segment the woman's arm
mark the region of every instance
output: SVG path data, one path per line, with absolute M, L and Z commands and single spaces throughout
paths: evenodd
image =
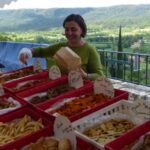
M 51 45 L 47 47 L 40 47 L 34 48 L 28 49 L 30 48 L 24 48 L 20 50 L 18 57 L 21 63 L 26 64 L 27 64 L 27 60 L 32 57 L 39 57 L 52 58 L 53 56 L 56 52 L 58 50 L 64 45 L 66 44 L 64 43 L 58 43 L 60 44 Z
M 58 50 L 64 45 L 63 43 L 59 43 L 57 44 L 51 45 L 47 47 L 40 47 L 32 48 L 32 53 L 33 57 L 45 57 L 45 58 L 49 57 L 53 57 L 53 56 L 56 52 Z
M 100 56 L 96 50 L 95 48 L 94 48 L 90 50 L 88 62 L 87 69 L 88 73 L 87 74 L 87 78 L 89 79 L 93 79 L 94 80 L 98 77 L 104 75 L 103 72 L 102 64 L 101 63 Z

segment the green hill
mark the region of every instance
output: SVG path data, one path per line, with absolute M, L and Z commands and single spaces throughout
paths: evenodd
M 61 27 L 63 21 L 66 16 L 72 13 L 77 13 L 82 15 L 85 19 L 88 24 L 93 25 L 98 25 L 104 28 L 115 28 L 119 26 L 120 25 L 128 27 L 135 27 L 144 28 L 150 25 L 150 5 L 122 5 L 118 6 L 109 7 L 93 8 L 71 8 L 39 9 L 31 9 L 9 10 L 0 10 L 0 32 L 4 32 L 31 31 L 45 31 L 53 27 Z
M 99 24 L 106 28 L 111 28 L 120 26 L 120 23 L 122 26 L 131 27 L 129 26 L 142 27 L 149 26 L 150 22 L 150 5 L 127 5 L 123 6 L 117 6 L 104 8 L 100 8 L 94 9 L 94 10 L 90 12 L 85 14 L 84 16 L 87 20 L 88 22 L 95 23 Z

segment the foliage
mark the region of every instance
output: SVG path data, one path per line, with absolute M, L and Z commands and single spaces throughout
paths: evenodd
M 150 29 L 149 25 L 150 23 L 150 19 L 146 19 L 149 17 L 150 5 L 128 5 L 124 6 L 117 6 L 101 8 L 69 8 L 47 9 L 31 9 L 9 10 L 0 10 L 0 20 L 1 18 L 0 27 L 0 31 L 4 31 L 0 33 L 0 40 L 3 41 L 31 42 L 34 43 L 55 43 L 61 41 L 65 41 L 65 37 L 61 34 L 63 33 L 62 23 L 64 19 L 68 14 L 73 13 L 78 13 L 82 15 L 85 19 L 88 25 L 88 32 L 86 40 L 95 45 L 97 49 L 117 50 L 118 33 L 117 28 L 118 30 L 118 24 L 122 26 L 124 30 L 123 29 L 122 43 L 123 51 L 133 52 L 148 53 L 150 52 Z M 141 40 L 143 41 L 139 49 L 132 49 L 131 47 L 136 41 Z
M 65 37 L 62 35 L 63 31 L 62 25 L 64 18 L 68 15 L 72 13 L 80 14 L 84 17 L 86 22 L 88 25 L 88 32 L 86 38 L 86 40 L 92 44 L 98 49 L 131 52 L 136 52 L 141 53 L 150 54 L 150 26 L 149 28 L 150 21 L 149 17 L 150 9 L 150 5 L 129 5 L 125 6 L 117 6 L 101 8 L 70 8 L 48 9 L 35 9 L 13 10 L 0 10 L 0 20 L 1 18 L 0 27 L 0 41 L 14 41 L 18 42 L 41 43 L 46 43 L 48 44 L 65 41 Z M 132 75 L 132 81 L 137 82 L 140 80 L 140 83 L 146 84 L 145 83 L 146 66 L 144 62 L 141 66 L 139 76 L 135 70 L 131 75 L 130 69 L 130 64 L 125 64 L 124 71 L 126 71 L 124 79 L 131 81 L 130 80 Z M 117 68 L 117 62 L 121 59 L 120 55 L 117 61 L 117 55 L 111 56 L 111 55 L 107 57 L 114 59 L 114 63 L 112 62 L 108 68 L 104 68 L 104 72 L 107 72 L 107 76 L 123 78 L 121 69 Z M 132 48 L 133 44 L 141 40 L 140 47 L 136 48 Z M 100 55 L 103 66 L 105 66 L 104 53 Z M 118 37 L 118 28 L 121 24 L 119 35 Z M 148 76 L 150 76 L 150 68 L 148 68 Z M 127 62 L 128 57 L 123 60 Z M 148 77 L 148 83 L 150 83 L 150 79 Z M 123 27 L 123 32 L 121 31 L 121 27 Z M 150 59 L 146 61 L 150 63 Z M 117 69 L 119 72 L 117 74 Z M 148 63 L 148 67 L 150 66 Z
M 123 52 L 122 41 L 122 33 L 121 32 L 122 28 L 120 25 L 119 29 L 119 33 L 118 44 L 118 52 L 122 52 Z M 117 77 L 119 78 L 123 78 L 123 64 L 119 64 L 118 62 L 117 66 Z M 118 53 L 117 56 L 117 60 L 120 61 L 118 60 L 123 60 L 123 55 L 120 53 Z

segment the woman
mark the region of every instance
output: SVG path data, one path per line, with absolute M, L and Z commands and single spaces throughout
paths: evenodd
M 81 65 L 80 71 L 83 77 L 87 79 L 95 79 L 99 76 L 103 75 L 102 68 L 99 55 L 95 48 L 85 41 L 84 38 L 85 37 L 87 32 L 87 28 L 84 20 L 80 15 L 76 14 L 71 14 L 64 20 L 63 25 L 65 31 L 64 35 L 66 36 L 67 42 L 64 42 L 48 46 L 49 47 L 41 48 L 42 47 L 36 48 L 31 49 L 33 50 L 25 49 L 21 50 L 20 53 L 19 58 L 22 63 L 26 63 L 27 59 L 30 57 L 43 57 L 47 58 L 47 66 L 48 68 L 53 64 L 58 62 L 53 61 L 52 63 L 52 59 L 55 53 L 62 47 L 68 46 L 70 48 L 76 53 L 80 56 L 82 63 L 82 67 Z M 67 70 L 60 65 L 62 64 L 58 64 L 62 73 L 67 73 Z M 48 61 L 49 57 L 51 59 Z

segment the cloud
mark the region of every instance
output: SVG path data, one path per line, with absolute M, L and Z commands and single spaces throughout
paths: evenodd
M 104 1 L 96 0 L 18 0 L 15 2 L 13 2 L 9 5 L 5 6 L 5 9 L 11 9 L 28 8 L 58 8 L 75 7 L 100 7 L 116 5 L 127 4 L 150 4 L 150 0 L 118 0 L 102 0 Z M 5 0 L 0 0 L 0 2 L 4 1 Z
M 6 5 L 8 5 L 13 1 L 17 1 L 15 0 L 0 0 L 0 8 L 2 8 Z

